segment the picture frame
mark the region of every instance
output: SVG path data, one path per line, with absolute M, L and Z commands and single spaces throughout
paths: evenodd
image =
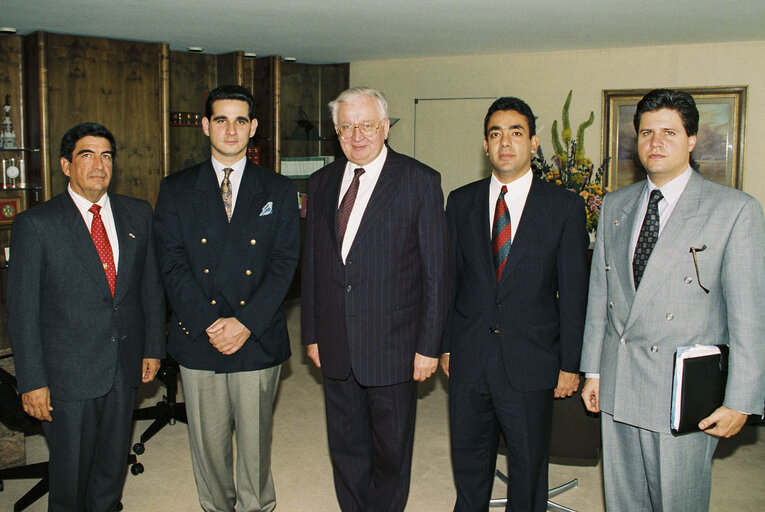
M 742 187 L 747 86 L 732 86 L 728 87 L 680 87 L 676 89 L 690 93 L 696 102 L 700 115 L 697 145 L 691 157 L 698 163 L 700 174 L 712 180 L 738 189 Z M 602 131 L 601 160 L 611 156 L 605 178 L 607 188 L 612 191 L 644 179 L 645 173 L 637 157 L 636 134 L 632 123 L 637 104 L 642 97 L 653 89 L 626 89 L 622 90 L 604 90 L 602 109 L 603 114 Z

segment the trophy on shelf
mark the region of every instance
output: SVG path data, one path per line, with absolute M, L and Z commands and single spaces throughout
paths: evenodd
M 5 118 L 2 124 L 2 133 L 0 136 L 0 148 L 5 149 L 17 149 L 16 140 L 16 135 L 13 130 L 13 126 L 10 117 L 10 112 L 11 108 L 10 101 L 10 95 L 6 95 L 3 108 L 5 112 Z

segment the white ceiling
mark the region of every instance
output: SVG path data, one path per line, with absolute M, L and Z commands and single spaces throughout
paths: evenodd
M 765 40 L 765 0 L 755 0 L 379 0 L 375 2 L 360 0 L 229 0 L 225 1 L 173 0 L 3 0 L 0 6 L 0 26 L 14 26 L 21 36 L 39 30 L 52 32 L 169 43 L 172 50 L 185 50 L 190 46 L 201 46 L 205 53 L 216 54 L 237 51 L 296 58 L 303 63 L 349 62 L 367 60 L 575 49 L 757 40 Z

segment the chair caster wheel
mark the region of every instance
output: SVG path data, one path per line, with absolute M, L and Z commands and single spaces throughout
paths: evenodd
M 136 455 L 140 455 L 144 453 L 145 449 L 145 447 L 143 443 L 137 443 L 133 445 L 133 450 Z
M 133 465 L 132 465 L 130 469 L 131 473 L 136 476 L 144 472 L 144 467 L 141 463 L 137 463 Z

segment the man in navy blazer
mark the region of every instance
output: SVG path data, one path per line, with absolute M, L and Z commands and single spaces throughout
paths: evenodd
M 281 365 L 291 355 L 283 302 L 295 271 L 299 253 L 299 222 L 296 186 L 291 180 L 246 160 L 246 148 L 257 127 L 252 94 L 244 87 L 231 85 L 218 87 L 209 93 L 201 128 L 211 141 L 211 159 L 163 179 L 159 193 L 154 225 L 160 271 L 173 312 L 168 339 L 168 351 L 180 364 L 188 418 L 192 463 L 201 505 L 205 511 L 271 511 L 276 504 L 270 465 L 273 403 L 277 390 Z M 236 486 L 234 482 L 232 430 L 236 430 Z
M 378 90 L 354 87 L 343 92 L 329 105 L 345 157 L 312 174 L 309 183 L 307 224 L 302 274 L 302 341 L 311 360 L 323 370 L 329 445 L 338 500 L 343 511 L 403 511 L 408 496 L 416 402 L 416 382 L 425 380 L 436 370 L 447 305 L 447 243 L 440 175 L 432 169 L 385 146 L 389 128 L 386 100 Z
M 126 473 L 136 387 L 153 379 L 164 356 L 165 301 L 156 266 L 151 229 L 151 206 L 145 201 L 107 192 L 116 150 L 114 137 L 103 125 L 85 122 L 67 131 L 61 142 L 61 167 L 70 182 L 65 192 L 16 216 L 13 225 L 7 287 L 9 332 L 24 411 L 42 421 L 49 448 L 49 511 L 117 511 Z
M 492 164 L 492 176 L 453 191 L 449 196 L 446 213 L 455 266 L 453 297 L 443 345 L 442 366 L 450 378 L 449 393 L 452 460 L 457 492 L 455 511 L 487 510 L 493 482 L 499 433 L 503 433 L 508 446 L 509 483 L 507 511 L 546 511 L 548 471 L 553 398 L 563 398 L 575 393 L 579 383 L 578 368 L 585 314 L 587 283 L 585 209 L 581 199 L 571 192 L 532 176 L 531 157 L 538 147 L 534 115 L 526 103 L 516 98 L 504 97 L 493 102 L 485 118 L 483 147 Z

